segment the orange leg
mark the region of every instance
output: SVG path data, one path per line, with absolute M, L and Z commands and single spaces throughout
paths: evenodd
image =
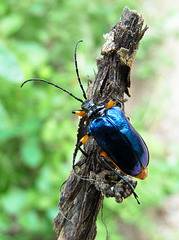
M 78 147 L 81 152 L 87 157 L 88 156 L 86 152 L 81 148 L 82 145 L 86 143 L 89 137 L 89 134 L 86 134 L 85 136 L 81 138 L 78 144 Z
M 103 151 L 100 153 L 100 158 L 101 156 L 104 157 L 105 160 L 107 157 L 107 153 Z
M 87 158 L 88 156 L 88 155 L 81 147 L 82 145 L 86 143 L 89 137 L 89 134 L 86 134 L 85 136 L 81 138 L 77 145 L 77 150 L 78 152 L 78 148 Z M 79 161 L 76 165 L 75 163 L 75 159 L 77 152 L 76 152 L 73 159 L 73 169 L 75 165 L 76 166 L 80 166 L 84 164 L 83 163 L 87 160 L 84 160 L 80 162 Z
M 89 134 L 86 134 L 85 136 L 80 139 L 81 145 L 86 143 L 89 137 Z
M 104 157 L 102 158 L 106 159 L 108 155 L 107 154 L 107 153 L 103 151 L 100 153 L 100 157 Z M 125 174 L 116 164 L 110 157 L 110 161 L 113 163 L 115 167 Z
M 82 117 L 87 117 L 87 113 L 86 113 L 81 110 L 74 110 L 76 111 L 72 111 L 72 113 Z
M 121 107 L 123 101 L 124 103 L 125 101 L 126 100 L 119 101 L 121 100 L 113 99 L 109 101 L 106 108 L 108 109 L 114 106 L 118 106 Z
M 114 106 L 116 106 L 116 105 L 114 100 L 110 100 L 108 103 L 106 108 L 108 109 Z

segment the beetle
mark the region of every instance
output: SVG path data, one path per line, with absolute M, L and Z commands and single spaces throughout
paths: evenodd
M 113 99 L 108 102 L 107 106 L 102 104 L 98 104 L 94 103 L 93 99 L 87 99 L 86 93 L 81 82 L 79 75 L 76 54 L 78 43 L 83 41 L 81 40 L 76 43 L 74 56 L 76 72 L 79 84 L 81 89 L 83 93 L 84 101 L 65 89 L 55 84 L 45 80 L 36 78 L 29 79 L 22 83 L 21 87 L 26 83 L 30 81 L 41 81 L 47 83 L 56 87 L 62 90 L 67 93 L 78 101 L 82 102 L 81 110 L 73 111 L 72 113 L 85 118 L 88 118 L 90 120 L 88 133 L 83 137 L 82 137 L 77 145 L 78 149 L 85 155 L 87 155 L 81 146 L 86 143 L 90 136 L 94 138 L 102 150 L 99 159 L 110 169 L 114 172 L 122 179 L 128 184 L 131 189 L 134 196 L 139 204 L 138 197 L 134 190 L 133 186 L 130 183 L 105 161 L 106 157 L 108 156 L 118 170 L 119 169 L 126 174 L 143 180 L 147 177 L 148 173 L 147 167 L 149 163 L 149 152 L 146 144 L 143 139 L 140 135 L 134 128 L 128 119 L 124 114 L 121 108 L 120 102 Z

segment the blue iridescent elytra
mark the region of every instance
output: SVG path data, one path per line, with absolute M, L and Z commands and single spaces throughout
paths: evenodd
M 149 160 L 149 155 L 147 147 L 144 141 L 137 131 L 134 128 L 128 120 L 122 111 L 120 107 L 114 106 L 108 109 L 107 109 L 105 113 L 102 117 L 98 117 L 93 120 L 89 126 L 89 133 L 92 135 L 99 145 L 107 154 L 111 159 L 117 166 L 119 168 L 125 173 L 132 176 L 136 176 L 142 173 L 142 169 L 146 168 L 148 164 Z

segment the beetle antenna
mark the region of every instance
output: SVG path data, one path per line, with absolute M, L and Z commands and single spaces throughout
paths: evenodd
M 77 73 L 78 81 L 79 83 L 83 93 L 83 97 L 86 99 L 87 99 L 85 91 L 81 82 L 78 69 L 77 62 L 77 58 L 76 53 L 78 44 L 81 42 L 83 42 L 83 40 L 80 40 L 76 43 L 75 48 L 74 57 L 75 61 L 76 75 Z
M 35 78 L 31 79 L 29 79 L 25 81 L 21 84 L 21 87 L 23 87 L 25 83 L 32 81 L 39 81 L 44 82 L 53 86 L 60 89 L 65 92 L 67 93 L 74 98 L 79 101 L 83 103 L 83 100 L 79 98 L 78 98 L 71 93 L 65 89 L 51 82 L 47 81 L 43 79 Z

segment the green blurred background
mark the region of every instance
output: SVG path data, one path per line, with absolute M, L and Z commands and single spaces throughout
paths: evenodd
M 94 80 L 94 70 L 96 71 L 96 59 L 100 54 L 100 50 L 104 42 L 103 34 L 109 32 L 111 28 L 119 19 L 125 5 L 143 14 L 145 21 L 149 28 L 141 42 L 132 71 L 132 86 L 130 91 L 132 96 L 126 104 L 126 112 L 132 123 L 145 139 L 149 147 L 151 157 L 149 169 L 149 177 L 144 181 L 138 181 L 137 192 L 140 196 L 141 206 L 137 205 L 135 200 L 132 196 L 121 204 L 115 203 L 114 199 L 104 199 L 104 218 L 108 228 L 110 240 L 179 240 L 179 146 L 179 112 L 178 108 L 179 96 L 178 91 L 179 85 L 178 81 L 179 69 L 177 65 L 179 61 L 179 5 L 178 1 L 156 0 L 89 0 L 30 0 L 22 1 L 8 0 L 0 2 L 0 239 L 5 240 L 18 239 L 35 240 L 56 239 L 56 235 L 53 229 L 53 220 L 58 211 L 59 188 L 69 174 L 72 166 L 72 158 L 76 137 L 78 118 L 72 115 L 70 111 L 80 108 L 80 104 L 68 95 L 48 85 L 41 83 L 29 83 L 21 89 L 20 84 L 28 78 L 37 77 L 52 81 L 69 90 L 79 97 L 82 95 L 76 79 L 73 56 L 75 43 L 82 38 L 85 42 L 78 47 L 78 62 L 81 78 L 85 87 L 87 86 L 87 75 Z M 97 240 L 102 240 L 106 238 L 105 228 L 99 214 Z

